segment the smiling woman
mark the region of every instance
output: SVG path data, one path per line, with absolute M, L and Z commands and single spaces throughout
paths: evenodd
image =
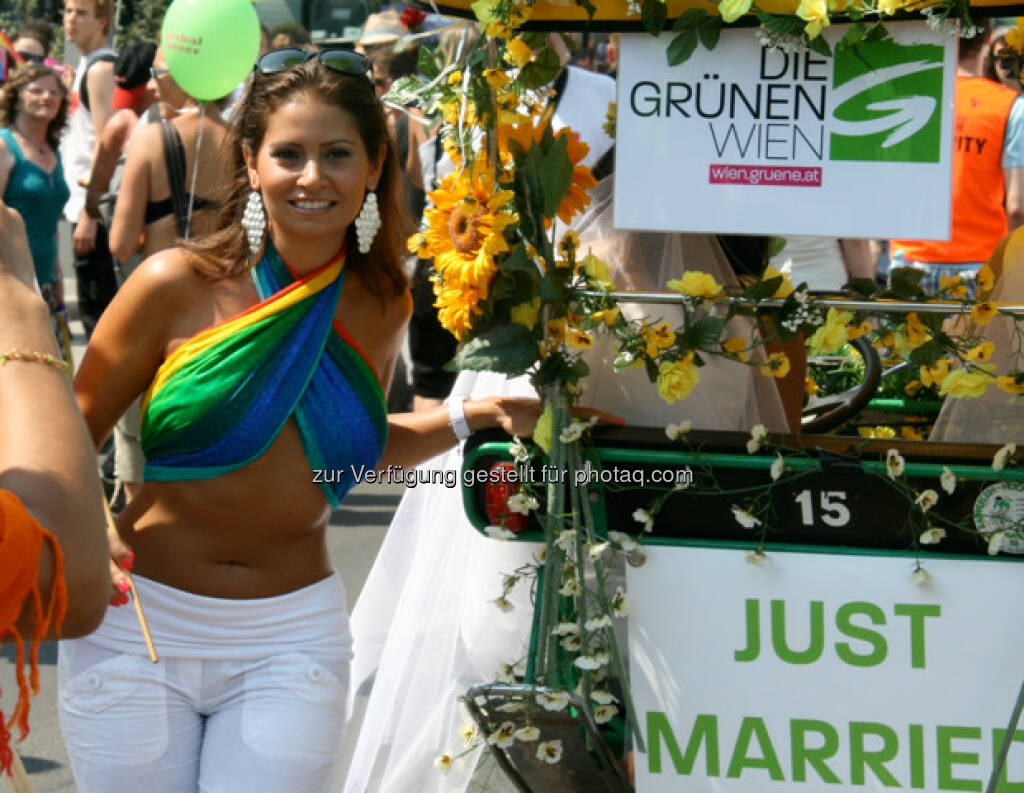
M 76 380 L 77 396 L 96 444 L 101 442 L 129 401 L 142 394 L 142 445 L 147 459 L 142 487 L 121 516 L 112 544 L 116 583 L 132 565 L 162 663 L 152 668 L 133 616 L 113 607 L 96 634 L 61 647 L 62 727 L 81 793 L 136 791 L 142 783 L 163 790 L 259 791 L 301 793 L 324 790 L 343 725 L 351 650 L 344 591 L 326 556 L 324 532 L 330 513 L 366 471 L 406 469 L 453 446 L 469 430 L 496 426 L 528 435 L 539 412 L 535 400 L 480 399 L 414 416 L 386 416 L 385 397 L 411 305 L 401 264 L 403 247 L 399 171 L 380 104 L 364 69 L 353 74 L 351 52 L 334 60 L 329 52 L 293 63 L 272 52 L 262 58 L 227 139 L 229 188 L 213 234 L 148 258 L 124 286 L 99 323 Z

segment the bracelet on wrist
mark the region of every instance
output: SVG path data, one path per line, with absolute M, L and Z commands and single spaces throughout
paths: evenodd
M 37 351 L 28 351 L 11 349 L 4 352 L 0 353 L 0 368 L 10 361 L 14 361 L 34 363 L 42 363 L 51 366 L 60 370 L 67 375 L 71 376 L 71 367 L 63 360 L 55 356 L 45 353 Z
M 449 424 L 457 440 L 461 442 L 467 439 L 472 433 L 465 412 L 465 397 L 451 397 L 448 402 L 448 406 Z

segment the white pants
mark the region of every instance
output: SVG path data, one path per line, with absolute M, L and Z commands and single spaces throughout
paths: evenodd
M 316 793 L 325 791 L 344 723 L 351 646 L 343 587 L 337 573 L 319 583 L 278 597 L 250 600 L 231 600 L 196 596 L 136 576 L 136 582 L 161 662 L 150 663 L 132 605 L 110 608 L 99 631 L 83 639 L 61 642 L 59 660 L 59 702 L 61 726 L 79 793 Z

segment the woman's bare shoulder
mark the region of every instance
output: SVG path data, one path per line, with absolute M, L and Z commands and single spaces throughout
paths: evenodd
M 164 300 L 176 306 L 179 301 L 193 301 L 196 295 L 209 290 L 209 280 L 197 272 L 193 265 L 193 255 L 180 248 L 169 248 L 160 251 L 145 259 L 132 274 L 123 287 L 136 297 Z

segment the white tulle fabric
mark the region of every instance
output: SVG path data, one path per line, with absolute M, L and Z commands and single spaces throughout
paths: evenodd
M 1005 444 L 1009 442 L 1024 443 L 1024 396 L 1007 394 L 992 384 L 981 398 L 946 398 L 929 440 L 951 442 Z M 1001 271 L 990 298 L 994 302 L 1018 305 L 1024 304 L 1024 226 L 1010 235 L 1003 253 Z M 991 362 L 996 364 L 996 374 L 1007 374 L 1021 365 L 1014 352 L 1018 345 L 1014 323 L 1011 318 L 999 315 L 988 326 L 976 329 L 986 340 L 994 343 L 996 352 Z
M 500 574 L 529 561 L 537 546 L 482 538 L 465 519 L 459 488 L 425 487 L 406 492 L 351 617 L 354 651 L 352 687 L 356 703 L 367 701 L 360 729 L 350 729 L 354 741 L 339 753 L 346 759 L 332 790 L 347 793 L 438 793 L 467 789 L 476 759 L 464 756 L 446 776 L 431 765 L 438 753 L 463 751 L 458 728 L 468 720 L 457 701 L 472 685 L 493 680 L 502 665 L 523 657 L 527 647 L 531 613 L 528 589 L 521 584 L 513 593 L 514 612 L 505 615 L 489 602 L 500 594 Z M 583 403 L 601 407 L 636 425 L 659 426 L 690 417 L 697 427 L 736 430 L 762 423 L 774 430 L 785 430 L 784 413 L 774 384 L 749 367 L 715 358 L 701 369 L 701 382 L 690 398 L 670 406 L 661 401 L 642 369 L 614 374 L 608 343 L 598 343 L 592 352 Z M 718 244 L 708 236 L 616 232 L 611 225 L 612 184 L 608 178 L 595 190 L 590 211 L 577 225 L 584 253 L 589 249 L 611 263 L 617 284 L 635 290 L 659 288 L 688 268 L 712 273 L 723 284 L 735 281 Z M 472 398 L 494 395 L 535 395 L 526 378 L 509 379 L 498 374 L 462 372 L 451 393 Z M 681 322 L 680 308 L 667 305 L 629 305 L 623 311 Z M 459 448 L 424 465 L 459 472 L 462 456 Z M 748 320 L 733 320 L 732 335 L 750 336 Z

